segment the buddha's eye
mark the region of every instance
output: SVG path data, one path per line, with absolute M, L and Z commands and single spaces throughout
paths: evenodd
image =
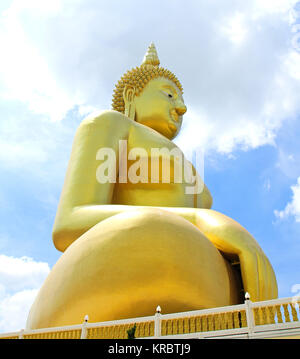
M 162 91 L 164 94 L 170 98 L 173 98 L 173 95 L 168 91 Z

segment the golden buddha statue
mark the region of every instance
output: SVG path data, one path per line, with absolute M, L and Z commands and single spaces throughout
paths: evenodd
M 186 108 L 183 100 L 181 84 L 171 72 L 160 67 L 155 45 L 151 44 L 141 66 L 127 72 L 116 85 L 113 98 L 113 109 L 85 119 L 80 125 L 75 136 L 72 151 L 53 229 L 53 240 L 56 248 L 64 252 L 46 279 L 31 309 L 27 322 L 28 329 L 79 324 L 87 313 L 91 322 L 96 322 L 152 315 L 159 304 L 165 313 L 178 312 L 238 304 L 242 302 L 241 291 L 249 292 L 253 301 L 267 300 L 277 297 L 277 283 L 271 264 L 254 238 L 238 223 L 221 213 L 211 210 L 212 198 L 205 184 L 201 193 L 186 193 L 187 180 L 177 184 L 172 174 L 169 183 L 162 181 L 162 171 L 155 183 L 148 182 L 149 170 L 145 178 L 136 174 L 138 180 L 131 182 L 120 176 L 114 181 L 102 181 L 97 178 L 98 165 L 104 163 L 104 158 L 98 155 L 101 148 L 108 148 L 114 151 L 119 167 L 116 174 L 123 173 L 134 161 L 134 156 L 128 156 L 131 150 L 139 148 L 151 157 L 151 149 L 179 149 L 171 140 L 178 134 Z M 175 158 L 170 161 L 170 167 L 174 172 Z M 127 147 L 120 147 L 120 141 L 125 141 Z M 161 152 L 157 158 L 160 162 L 162 156 Z

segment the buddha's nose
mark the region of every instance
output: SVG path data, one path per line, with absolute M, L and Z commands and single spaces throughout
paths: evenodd
M 186 113 L 187 109 L 187 108 L 183 102 L 184 101 L 178 100 L 176 104 L 176 107 L 175 108 L 178 115 L 182 115 Z

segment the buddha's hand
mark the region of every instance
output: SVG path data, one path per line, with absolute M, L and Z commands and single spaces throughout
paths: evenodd
M 271 264 L 259 245 L 246 229 L 230 218 L 214 210 L 198 209 L 195 212 L 195 224 L 201 231 L 218 249 L 226 254 L 232 254 L 237 255 L 239 259 L 244 290 L 250 294 L 252 301 L 259 301 L 277 298 L 278 292 L 276 278 Z

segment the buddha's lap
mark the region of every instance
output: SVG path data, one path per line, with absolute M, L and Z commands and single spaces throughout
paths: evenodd
M 28 327 L 34 328 L 82 323 L 84 315 L 88 314 L 91 322 L 110 320 L 149 315 L 153 315 L 157 304 L 161 306 L 164 312 L 174 312 L 235 304 L 238 302 L 238 287 L 230 267 L 210 241 L 192 224 L 180 217 L 165 211 L 150 208 L 145 210 L 133 211 L 117 215 L 99 223 L 74 242 L 61 257 L 52 270 L 45 282 L 32 308 L 28 321 Z

